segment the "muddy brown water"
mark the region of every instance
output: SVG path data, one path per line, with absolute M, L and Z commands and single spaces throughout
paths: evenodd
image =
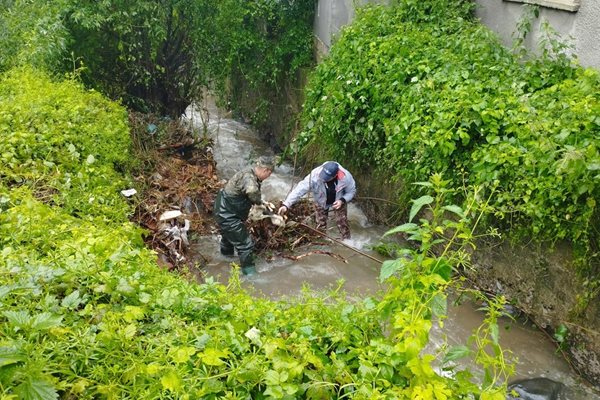
M 379 282 L 380 264 L 346 247 L 333 242 L 298 250 L 298 254 L 309 253 L 314 250 L 325 250 L 339 255 L 341 259 L 322 254 L 310 254 L 297 260 L 275 257 L 271 260 L 257 259 L 258 276 L 243 279 L 243 286 L 256 296 L 264 296 L 274 299 L 288 298 L 293 302 L 293 297 L 300 294 L 305 285 L 315 290 L 334 289 L 342 279 L 345 292 L 354 297 L 376 296 L 383 288 Z M 510 350 L 517 359 L 515 379 L 543 377 L 562 382 L 567 387 L 561 398 L 569 400 L 600 400 L 600 396 L 587 387 L 571 369 L 545 334 L 526 322 L 505 318 L 500 321 L 500 342 L 505 349 Z M 215 143 L 212 149 L 216 161 L 219 177 L 226 180 L 239 170 L 249 165 L 258 156 L 272 153 L 267 144 L 248 126 L 225 116 L 212 105 L 207 105 L 201 113 L 198 108 L 189 107 L 185 116 L 193 124 L 201 129 L 204 125 Z M 482 322 L 485 316 L 476 304 L 464 303 L 458 305 L 448 305 L 448 316 L 443 329 L 433 327 L 428 351 L 433 352 L 445 344 L 452 345 L 464 344 L 466 339 Z M 370 249 L 388 228 L 371 224 L 355 204 L 349 203 L 349 216 L 352 238 L 343 242 L 377 259 L 383 258 Z M 223 283 L 227 282 L 231 269 L 230 262 L 237 262 L 237 258 L 225 257 L 219 254 L 218 235 L 214 234 L 196 239 L 192 245 L 193 251 L 203 255 L 208 261 L 205 274 Z M 302 177 L 295 175 L 292 166 L 284 163 L 276 168 L 270 178 L 263 182 L 263 199 L 278 204 Z M 334 237 L 339 236 L 334 222 L 330 220 L 328 234 Z M 477 370 L 475 365 L 465 365 L 470 368 Z

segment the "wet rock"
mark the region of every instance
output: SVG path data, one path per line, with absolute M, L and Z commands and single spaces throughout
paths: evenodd
M 559 400 L 561 399 L 560 395 L 563 390 L 564 386 L 562 383 L 554 381 L 549 378 L 534 378 L 519 380 L 508 385 L 508 400 Z

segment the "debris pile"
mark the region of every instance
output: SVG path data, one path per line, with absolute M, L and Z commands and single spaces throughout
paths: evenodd
M 189 240 L 187 234 L 190 229 L 190 222 L 180 210 L 171 210 L 163 213 L 159 218 L 158 233 L 157 237 L 161 242 L 169 251 L 169 256 L 174 258 L 175 262 L 180 263 L 186 260 L 184 253 L 189 246 Z
M 203 235 L 214 232 L 214 222 L 212 218 L 212 211 L 215 195 L 222 185 L 216 174 L 216 164 L 213 158 L 210 139 L 196 137 L 189 127 L 177 121 L 149 119 L 147 115 L 132 114 L 130 118 L 133 140 L 139 157 L 145 166 L 136 179 L 142 190 L 142 198 L 138 200 L 134 216 L 134 220 L 148 231 L 145 240 L 148 246 L 155 250 L 158 254 L 159 263 L 169 269 L 173 269 L 183 266 L 194 267 L 197 262 L 188 255 L 190 238 L 194 234 Z
M 313 213 L 313 206 L 308 200 L 303 199 L 293 206 L 283 218 L 276 214 L 277 207 L 270 203 L 254 208 L 249 217 L 248 226 L 256 244 L 255 249 L 257 253 L 268 257 L 272 257 L 274 253 L 284 257 L 290 258 L 295 249 L 301 246 L 309 244 L 325 244 L 322 236 L 317 235 L 314 231 L 307 228 L 306 225 L 310 225 Z

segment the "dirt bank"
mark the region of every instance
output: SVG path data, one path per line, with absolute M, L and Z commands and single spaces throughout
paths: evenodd
M 584 279 L 575 272 L 571 247 L 566 243 L 559 243 L 553 247 L 547 244 L 512 245 L 505 242 L 481 243 L 473 257 L 473 269 L 465 272 L 481 289 L 506 296 L 509 301 L 528 316 L 537 326 L 544 330 L 557 341 L 557 345 L 574 370 L 600 390 L 600 304 L 598 297 L 589 300 L 584 296 L 589 290 Z M 558 343 L 564 335 L 564 343 Z

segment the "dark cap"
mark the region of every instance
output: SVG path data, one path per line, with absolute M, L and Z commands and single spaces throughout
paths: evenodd
M 321 171 L 320 170 L 319 176 L 321 179 L 327 182 L 334 178 L 337 174 L 339 169 L 339 165 L 336 162 L 330 161 L 324 164 Z
M 272 170 L 274 170 L 275 166 L 275 161 L 273 157 L 266 156 L 262 156 L 258 158 L 256 162 L 256 166 Z

